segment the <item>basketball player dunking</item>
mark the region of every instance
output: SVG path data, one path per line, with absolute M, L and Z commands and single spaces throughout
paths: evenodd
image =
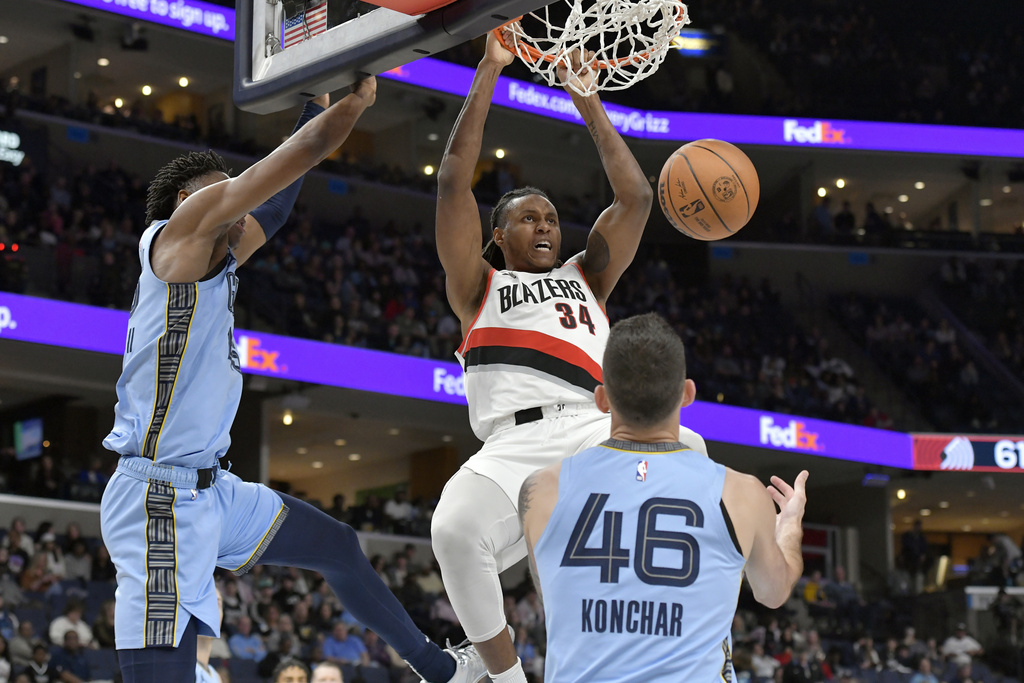
M 774 609 L 786 601 L 802 571 L 801 539 L 807 472 L 800 472 L 792 488 L 776 476 L 767 489 L 755 478 L 721 466 L 678 440 L 678 411 L 694 399 L 694 381 L 686 379 L 683 343 L 666 321 L 653 313 L 622 320 L 612 328 L 603 358 L 604 384 L 594 392 L 598 407 L 611 415 L 611 439 L 528 476 L 520 492 L 519 509 L 537 585 L 543 596 L 547 636 L 545 680 L 554 683 L 734 681 L 730 632 L 744 572 L 758 601 Z M 781 508 L 776 516 L 772 500 Z
M 511 191 L 501 198 L 491 214 L 492 241 L 481 257 L 481 225 L 471 185 L 481 148 L 484 125 L 499 73 L 514 57 L 490 34 L 486 50 L 440 166 L 436 226 L 437 248 L 447 279 L 448 300 L 462 324 L 464 340 L 457 353 L 464 367 L 472 428 L 485 444 L 447 484 L 432 520 L 432 540 L 449 596 L 469 640 L 475 644 L 495 682 L 527 682 L 507 629 L 498 574 L 525 556 L 526 551 L 515 503 L 522 482 L 529 473 L 609 438 L 609 418 L 595 408 L 593 391 L 602 379 L 600 364 L 608 333 L 605 301 L 635 254 L 651 208 L 653 193 L 647 178 L 607 116 L 597 96 L 583 97 L 567 89 L 595 142 L 614 195 L 614 202 L 600 215 L 590 233 L 586 250 L 563 264 L 559 257 L 560 235 L 557 211 L 544 193 L 532 186 Z M 692 448 L 707 452 L 702 438 L 683 428 L 679 437 Z M 572 78 L 592 77 L 575 60 Z M 570 75 L 561 68 L 562 83 Z
M 150 186 L 147 201 L 148 226 L 140 241 L 141 274 L 133 302 L 113 428 L 103 445 L 122 456 L 101 500 L 101 531 L 117 570 L 115 638 L 125 683 L 196 680 L 197 635 L 218 635 L 220 624 L 213 575 L 215 566 L 243 574 L 257 563 L 293 566 L 319 571 L 352 616 L 377 631 L 428 681 L 472 683 L 485 673 L 478 655 L 471 649 L 444 652 L 425 638 L 369 564 L 352 529 L 299 500 L 238 478 L 218 466 L 229 445 L 229 431 L 239 404 L 242 382 L 233 336 L 233 305 L 238 281 L 235 271 L 284 224 L 297 196 L 303 175 L 344 142 L 358 118 L 376 99 L 376 83 L 370 77 L 328 110 L 315 103 L 307 104 L 295 133 L 271 154 L 235 178 L 229 178 L 223 160 L 213 152 L 185 154 L 162 168 Z

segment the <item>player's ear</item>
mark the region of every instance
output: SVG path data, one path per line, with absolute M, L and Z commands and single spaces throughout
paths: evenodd
M 610 403 L 604 385 L 598 385 L 595 389 L 595 403 L 598 409 L 603 413 L 610 413 Z
M 504 230 L 499 227 L 493 228 L 492 238 L 495 244 L 499 246 L 499 247 L 503 245 L 504 237 Z
M 191 193 L 184 189 L 179 189 L 177 196 L 177 202 L 175 208 L 181 204 Z
M 681 407 L 686 407 L 694 402 L 696 393 L 696 387 L 694 381 L 691 379 L 686 379 L 684 385 Z

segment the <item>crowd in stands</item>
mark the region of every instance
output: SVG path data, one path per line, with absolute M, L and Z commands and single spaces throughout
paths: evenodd
M 1024 99 L 1010 84 L 1020 77 L 1019 66 L 1024 50 L 1022 36 L 999 18 L 1015 10 L 1012 0 L 989 3 L 964 14 L 955 3 L 932 3 L 926 7 L 910 3 L 891 3 L 867 0 L 857 3 L 842 3 L 831 0 L 755 2 L 732 1 L 708 5 L 700 22 L 720 23 L 760 50 L 783 76 L 792 93 L 767 103 L 768 111 L 786 115 L 985 126 L 1021 127 Z
M 832 354 L 831 346 L 819 329 L 804 331 L 780 303 L 779 295 L 767 280 L 755 284 L 744 278 L 727 278 L 686 286 L 682 276 L 664 260 L 651 259 L 649 267 L 627 270 L 607 307 L 612 322 L 641 310 L 657 311 L 675 327 L 687 345 L 687 374 L 695 379 L 700 399 L 766 410 L 810 416 L 891 429 L 892 423 L 871 403 L 848 363 Z
M 950 257 L 938 270 L 935 279 L 943 300 L 1008 370 L 1012 372 L 1018 381 L 1024 382 L 1024 321 L 1020 307 L 1024 299 L 1024 261 L 985 261 L 967 260 Z
M 949 319 L 935 319 L 910 300 L 875 298 L 851 293 L 844 297 L 835 297 L 830 308 L 851 335 L 880 366 L 887 371 L 898 386 L 905 387 L 906 399 L 914 404 L 937 431 L 998 433 L 1002 430 L 1013 429 L 1019 414 L 1010 400 L 1007 389 L 990 373 L 965 352 L 956 330 Z
M 1017 683 L 1019 645 L 1014 643 L 1024 619 L 1024 602 L 1002 589 L 991 607 L 995 635 L 981 642 L 951 615 L 944 621 L 927 618 L 915 601 L 934 555 L 918 524 L 901 536 L 898 562 L 886 587 L 869 596 L 847 578 L 844 566 L 834 566 L 829 575 L 812 565 L 782 609 L 769 610 L 757 604 L 745 586 L 732 626 L 733 658 L 738 680 L 759 683 Z M 58 533 L 48 521 L 29 531 L 23 518 L 14 517 L 0 538 L 0 682 L 118 680 L 113 637 L 114 569 L 100 540 L 84 537 L 74 522 Z M 319 574 L 295 569 L 259 566 L 241 577 L 217 570 L 216 579 L 223 606 L 222 635 L 212 644 L 210 664 L 236 683 L 274 682 L 273 673 L 297 661 L 308 667 L 326 662 L 337 666 L 348 683 L 413 683 L 419 679 L 390 647 L 346 612 Z M 465 635 L 447 595 L 436 563 L 425 552 L 424 545 L 410 542 L 389 556 L 374 555 L 368 559 L 381 580 L 394 592 L 419 628 L 436 642 L 460 642 Z M 542 683 L 546 637 L 543 606 L 527 574 L 505 593 L 505 610 L 529 681 Z M 1020 547 L 1005 534 L 992 534 L 989 546 L 974 563 L 981 569 L 972 584 L 1014 586 L 1020 575 Z M 418 517 L 402 495 L 395 495 L 369 523 L 361 506 L 347 507 L 339 495 L 325 512 L 361 528 L 406 533 Z
M 461 340 L 461 329 L 444 296 L 444 276 L 422 224 L 372 226 L 357 208 L 337 225 L 320 225 L 299 205 L 280 235 L 254 255 L 235 305 L 240 325 L 269 329 L 293 336 L 424 357 L 450 359 Z M 691 349 L 691 371 L 707 400 L 860 423 L 871 418 L 871 405 L 846 364 L 830 355 L 827 341 L 816 331 L 804 335 L 786 314 L 770 284 L 730 280 L 687 285 L 686 275 L 662 258 L 650 268 L 634 268 L 626 273 L 608 309 L 613 321 L 642 310 L 657 310 L 676 325 Z M 0 210 L 6 218 L 0 226 L 0 241 L 17 242 L 25 247 L 53 253 L 58 271 L 38 294 L 85 301 L 100 306 L 127 308 L 138 275 L 137 242 L 144 209 L 144 185 L 113 164 L 102 169 L 88 168 L 77 174 L 49 179 L 29 168 L 0 167 Z M 12 291 L 25 292 L 30 279 L 18 254 L 0 255 L 0 286 Z M 85 288 L 74 286 L 77 265 L 84 258 L 96 266 Z M 650 248 L 637 257 L 644 264 L 654 257 Z
M 61 534 L 47 521 L 30 533 L 23 518 L 14 517 L 6 530 L 0 532 L 0 682 L 19 682 L 24 674 L 29 683 L 59 681 L 74 683 L 96 679 L 111 679 L 116 671 L 113 619 L 115 569 L 102 543 L 83 536 L 78 525 L 71 522 Z

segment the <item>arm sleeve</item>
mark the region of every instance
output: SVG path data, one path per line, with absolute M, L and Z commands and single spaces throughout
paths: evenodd
M 268 241 L 283 226 L 292 210 L 301 188 L 304 176 L 279 192 L 251 212 L 252 217 L 258 221 L 263 230 Z M 325 109 L 319 105 L 311 101 L 306 103 L 292 133 L 293 135 L 307 123 Z

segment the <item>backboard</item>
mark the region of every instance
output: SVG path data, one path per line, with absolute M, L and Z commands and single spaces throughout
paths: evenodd
M 516 17 L 542 7 L 548 0 L 378 0 L 383 7 L 354 0 L 236 0 L 236 23 L 234 103 L 242 109 L 257 113 L 270 113 L 301 104 L 312 97 L 345 87 L 356 81 L 359 74 L 379 74 L 478 37 Z

